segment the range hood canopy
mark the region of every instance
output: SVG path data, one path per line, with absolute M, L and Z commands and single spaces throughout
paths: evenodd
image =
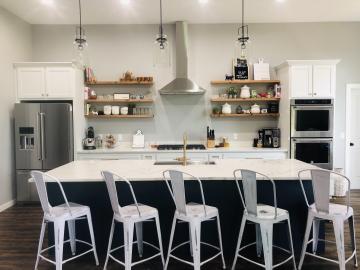
M 176 79 L 175 79 L 161 89 L 159 91 L 161 95 L 200 95 L 205 93 L 206 91 L 205 89 L 199 86 L 194 82 L 188 78 L 188 28 L 186 22 L 180 21 L 182 22 L 176 22 Z

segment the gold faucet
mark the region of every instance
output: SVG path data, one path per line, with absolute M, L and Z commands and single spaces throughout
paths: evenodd
M 185 166 L 187 165 L 187 142 L 188 140 L 186 132 L 185 132 L 183 136 L 183 157 L 176 158 L 176 160 L 180 161 L 181 163 L 182 161 L 182 165 Z

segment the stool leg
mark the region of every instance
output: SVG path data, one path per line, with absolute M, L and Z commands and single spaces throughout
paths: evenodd
M 99 263 L 96 248 L 96 246 L 94 234 L 92 220 L 91 214 L 90 211 L 87 215 L 87 218 L 88 224 L 91 240 L 92 245 L 93 249 L 93 252 L 96 264 L 98 267 Z
M 200 221 L 197 220 L 195 221 L 190 222 L 191 226 L 191 238 L 193 249 L 193 256 L 194 266 L 194 270 L 200 270 L 200 264 L 201 260 L 200 255 L 201 255 L 200 251 L 201 241 L 201 225 Z
M 137 222 L 136 224 L 135 222 L 136 231 L 136 235 L 138 251 L 139 257 L 142 257 L 143 255 L 143 223 L 141 222 Z
M 319 236 L 320 220 L 315 218 L 313 222 L 313 253 L 316 254 L 318 245 Z
M 219 214 L 218 214 L 216 218 L 217 220 L 217 226 L 218 232 L 219 242 L 221 253 L 222 262 L 223 266 L 223 269 L 226 269 L 226 266 L 223 253 L 223 246 L 222 239 L 221 228 Z
M 58 221 L 54 223 L 55 241 L 55 250 L 56 266 L 56 270 L 62 270 L 63 251 L 64 237 L 65 221 Z
M 354 258 L 353 258 L 355 266 L 358 267 L 357 256 L 356 248 L 356 244 L 355 229 L 354 216 L 351 216 L 348 220 L 349 224 L 350 232 L 351 241 L 353 252 L 355 252 Z
M 345 270 L 345 257 L 344 238 L 344 221 L 341 219 L 334 219 L 333 222 L 335 236 L 337 249 L 339 265 L 339 269 L 341 270 Z
M 193 255 L 193 247 L 191 239 L 192 239 L 191 231 L 191 227 L 190 222 L 188 226 L 189 231 L 189 235 L 190 247 L 190 253 L 192 257 Z
M 163 249 L 162 238 L 161 234 L 161 230 L 159 218 L 158 214 L 155 218 L 156 225 L 158 238 L 159 243 L 159 247 L 161 254 L 161 258 L 163 266 L 165 265 Z
M 43 217 L 42 223 L 39 242 L 38 248 L 37 257 L 35 265 L 35 270 L 37 270 L 39 262 L 40 257 L 39 256 L 41 252 L 43 243 L 44 236 L 45 232 L 46 224 L 44 219 Z
M 110 231 L 108 246 L 106 258 L 105 263 L 103 270 L 106 270 L 107 268 L 108 263 L 109 259 L 109 256 L 112 244 L 113 236 L 114 235 L 115 221 L 113 217 L 111 228 Z
M 261 234 L 260 225 L 258 224 L 255 225 L 256 231 L 256 246 L 257 256 L 260 257 L 262 253 L 262 243 Z
M 176 225 L 177 219 L 176 215 L 174 215 L 172 226 L 170 237 L 170 239 L 169 244 L 167 257 L 166 262 L 164 268 L 164 270 L 167 270 L 167 267 L 169 262 L 172 246 L 173 239 Z
M 234 270 L 237 262 L 240 246 L 241 246 L 242 238 L 244 231 L 246 223 L 246 218 L 244 214 L 243 216 L 240 228 L 238 239 L 237 245 L 235 253 L 235 255 L 232 267 L 231 269 Z
M 287 219 L 288 227 L 288 234 L 289 238 L 290 250 L 292 254 L 292 258 L 294 270 L 298 269 L 296 267 L 295 255 L 294 252 L 293 243 L 292 232 L 291 228 L 290 217 Z
M 271 223 L 261 223 L 260 226 L 264 255 L 265 265 L 265 269 L 268 270 L 272 270 L 273 266 L 273 224 Z
M 303 263 L 307 248 L 307 244 L 309 239 L 310 234 L 312 225 L 313 223 L 313 219 L 314 219 L 310 212 L 308 213 L 307 224 L 304 237 L 302 250 L 300 260 L 298 267 L 298 270 L 301 270 Z
M 133 239 L 134 223 L 130 222 L 128 223 L 124 223 L 124 230 L 125 258 L 125 270 L 131 270 L 132 258 L 132 253 Z
M 72 255 L 75 255 L 76 253 L 76 237 L 75 224 L 75 220 L 68 220 L 67 222 L 69 234 L 70 243 Z

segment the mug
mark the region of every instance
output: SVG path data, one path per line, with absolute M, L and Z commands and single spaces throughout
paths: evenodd
M 123 115 L 127 115 L 128 113 L 128 107 L 122 107 L 121 110 L 121 114 Z
M 111 110 L 113 115 L 119 115 L 120 111 L 120 107 L 118 106 L 112 106 Z
M 112 106 L 108 105 L 104 106 L 104 114 L 107 115 L 111 115 L 112 110 Z

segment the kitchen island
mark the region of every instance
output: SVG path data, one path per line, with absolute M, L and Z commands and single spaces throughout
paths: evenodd
M 296 254 L 299 254 L 305 229 L 307 214 L 307 209 L 297 176 L 299 170 L 312 169 L 317 167 L 295 160 L 291 160 L 233 159 L 231 160 L 217 160 L 214 165 L 199 164 L 186 166 L 176 165 L 154 165 L 154 161 L 148 160 L 88 160 L 76 161 L 47 172 L 52 176 L 57 177 L 61 181 L 69 200 L 78 203 L 90 206 L 93 218 L 97 248 L 100 255 L 105 253 L 112 217 L 112 210 L 105 183 L 102 179 L 101 170 L 108 170 L 129 179 L 132 183 L 138 202 L 155 207 L 159 210 L 162 233 L 165 249 L 167 248 L 172 219 L 175 209 L 174 203 L 162 178 L 162 171 L 170 169 L 180 170 L 199 177 L 203 183 L 206 203 L 219 208 L 223 237 L 224 251 L 227 262 L 232 259 L 235 247 L 243 211 L 239 195 L 233 177 L 233 171 L 240 168 L 254 170 L 267 175 L 275 180 L 277 191 L 278 207 L 288 210 L 290 214 Z M 259 181 L 258 188 L 259 201 L 273 205 L 272 187 L 269 181 Z M 200 202 L 200 190 L 196 181 L 189 180 L 185 182 L 188 201 Z M 131 195 L 127 186 L 124 182 L 118 181 L 117 185 L 120 204 L 127 204 L 132 203 Z M 49 182 L 48 187 L 50 200 L 53 205 L 63 203 L 61 195 L 56 184 Z M 214 224 L 209 223 L 204 225 L 202 237 L 213 243 L 217 241 Z M 283 233 L 286 225 L 277 225 L 274 232 L 275 242 L 287 246 L 287 240 Z M 156 235 L 154 231 L 147 228 L 153 224 L 146 224 L 144 238 L 154 242 Z M 254 227 L 250 225 L 246 228 L 245 241 L 254 240 Z M 178 229 L 184 231 L 177 236 L 187 236 L 187 226 L 179 225 Z M 309 180 L 304 186 L 311 198 L 311 184 Z M 87 237 L 87 229 L 77 229 L 81 237 Z M 122 240 L 119 232 L 117 240 Z

